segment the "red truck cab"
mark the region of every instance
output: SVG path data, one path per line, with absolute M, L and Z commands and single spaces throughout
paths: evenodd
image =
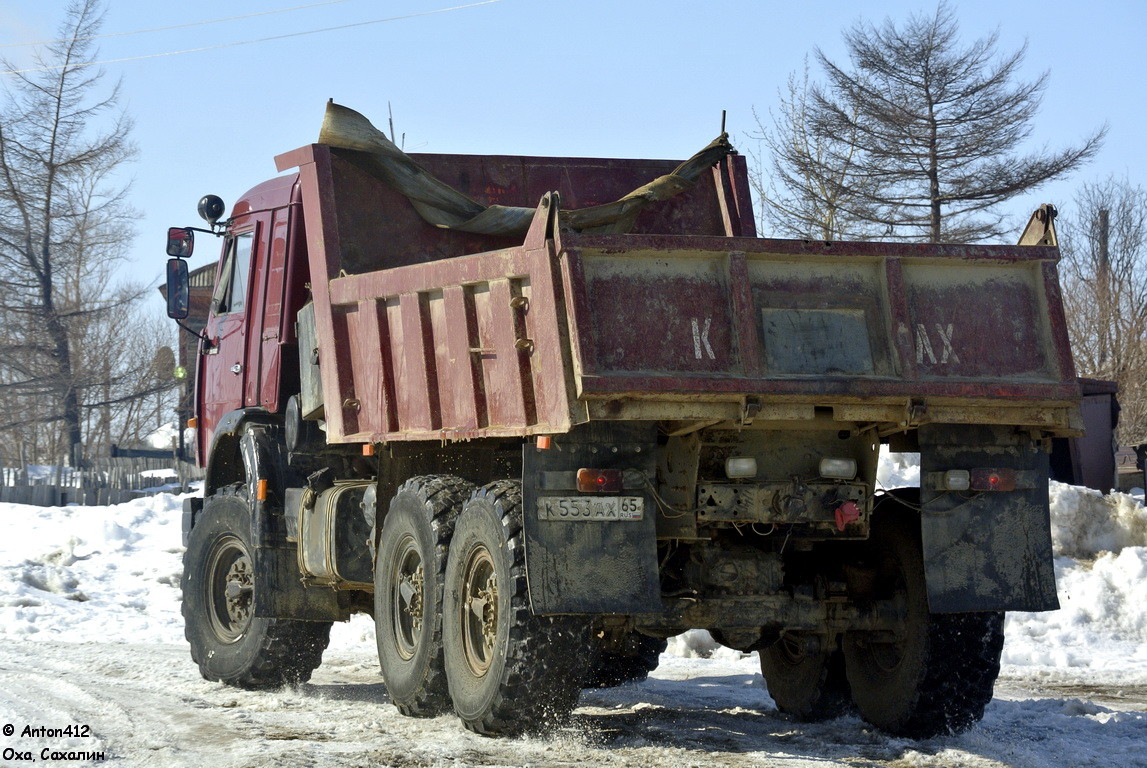
M 216 425 L 228 413 L 244 408 L 260 408 L 274 414 L 282 409 L 284 387 L 297 380 L 297 343 L 293 309 L 301 306 L 304 295 L 305 249 L 301 258 L 289 258 L 289 253 L 303 248 L 297 173 L 266 181 L 247 192 L 234 206 L 226 232 L 196 376 L 197 449 L 201 464 L 206 464 Z

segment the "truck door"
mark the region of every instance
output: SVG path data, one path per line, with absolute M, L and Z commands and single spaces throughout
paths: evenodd
M 227 239 L 205 332 L 207 337 L 200 363 L 201 414 L 203 422 L 200 426 L 200 455 L 205 457 L 216 426 L 223 415 L 243 406 L 247 375 L 247 322 L 250 299 L 250 273 L 256 235 L 256 225 L 253 220 L 246 231 L 234 231 Z

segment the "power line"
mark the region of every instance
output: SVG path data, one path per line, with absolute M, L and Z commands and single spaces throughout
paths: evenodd
M 482 0 L 475 3 L 361 22 L 236 42 L 226 43 L 196 48 L 98 61 L 9 70 L 1 71 L 0 75 L 20 74 L 61 70 L 67 68 L 76 69 L 84 67 L 126 62 L 207 51 L 279 40 L 394 21 L 439 14 L 503 2 L 503 0 Z
M 321 2 L 281 9 L 207 20 L 198 21 L 160 27 L 130 31 L 35 42 L 0 44 L 0 48 L 8 48 L 47 45 L 73 41 L 92 40 L 164 31 L 244 19 L 276 14 L 346 2 L 348 0 L 327 0 Z

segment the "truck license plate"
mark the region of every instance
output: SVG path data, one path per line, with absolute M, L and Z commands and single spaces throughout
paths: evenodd
M 640 497 L 606 497 L 596 498 L 584 497 L 542 497 L 538 499 L 538 520 L 586 521 L 610 521 L 639 520 L 643 518 L 644 499 Z

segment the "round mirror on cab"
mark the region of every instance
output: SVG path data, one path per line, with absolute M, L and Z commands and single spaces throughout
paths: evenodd
M 198 214 L 214 228 L 216 222 L 225 214 L 225 205 L 221 198 L 215 195 L 206 195 L 199 201 L 198 208 Z

